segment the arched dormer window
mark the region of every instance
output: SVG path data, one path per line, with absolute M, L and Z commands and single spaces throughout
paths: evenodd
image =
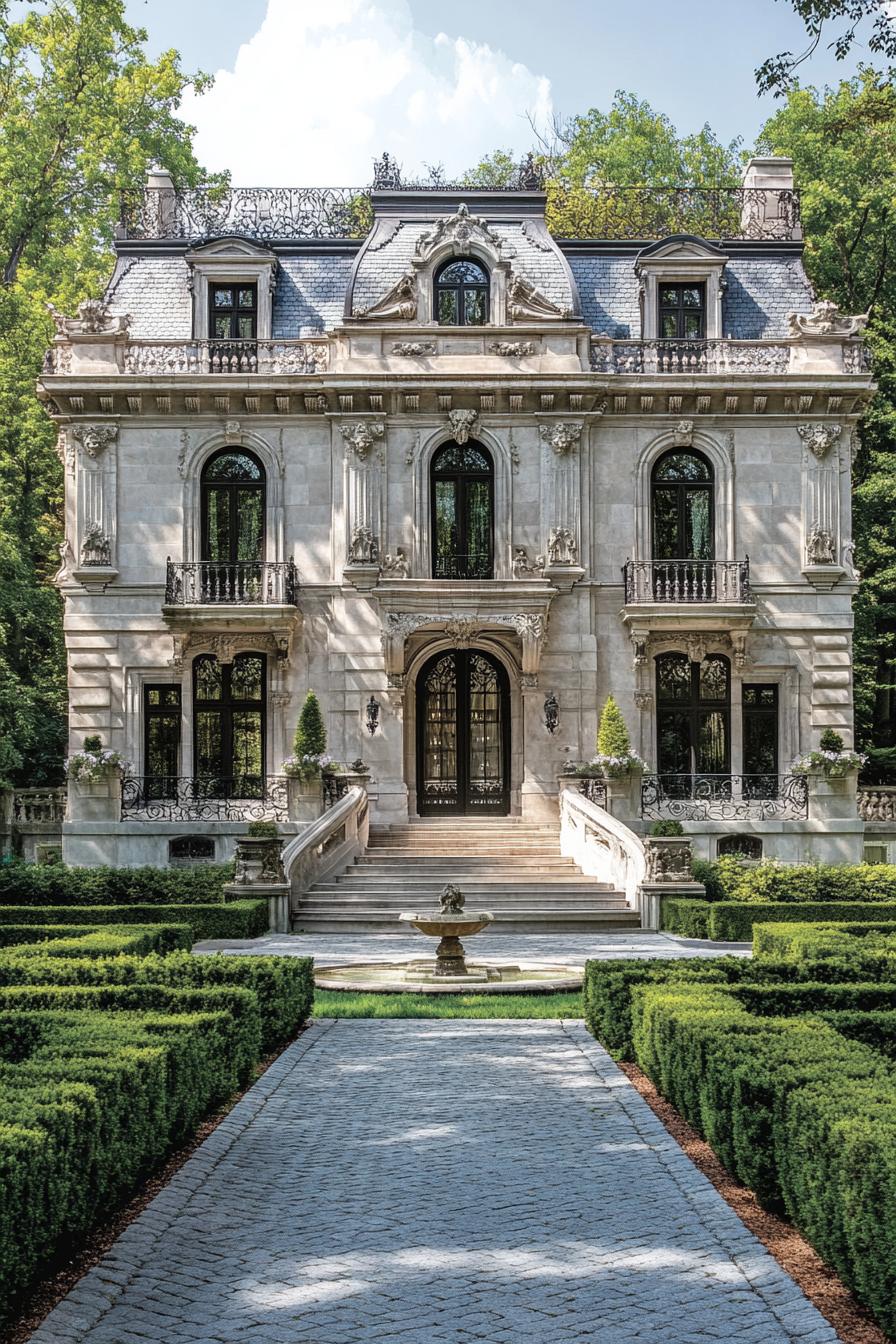
M 493 577 L 493 521 L 494 471 L 491 455 L 480 443 L 469 442 L 463 445 L 451 441 L 439 449 L 432 459 L 430 487 L 432 507 L 433 577 L 445 579 L 487 579 Z
M 438 325 L 464 325 L 477 326 L 486 324 L 489 319 L 489 274 L 481 264 L 467 257 L 449 260 L 436 271 L 434 283 L 434 307 Z
M 693 561 L 710 561 L 714 559 L 714 483 L 712 465 L 702 454 L 689 450 L 673 449 L 660 457 L 654 466 L 651 479 L 652 557 L 654 561 L 688 560 Z
M 265 539 L 266 482 L 264 470 L 257 458 L 241 448 L 228 447 L 214 454 L 204 466 L 201 481 L 201 532 L 202 588 L 207 601 L 252 601 L 262 588 Z

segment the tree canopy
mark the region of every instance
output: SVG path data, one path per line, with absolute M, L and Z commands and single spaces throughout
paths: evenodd
M 192 129 L 177 118 L 176 109 L 186 87 L 205 88 L 206 78 L 184 73 L 173 50 L 149 61 L 145 49 L 146 34 L 126 23 L 123 0 L 46 0 L 32 5 L 21 21 L 12 20 L 9 0 L 0 0 L 0 505 L 0 782 L 45 783 L 59 777 L 65 741 L 65 664 L 58 596 L 50 586 L 62 535 L 62 469 L 55 451 L 55 429 L 34 396 L 35 384 L 52 331 L 46 306 L 50 302 L 68 311 L 99 291 L 111 266 L 110 250 L 118 189 L 141 185 L 152 162 L 164 163 L 179 183 L 196 184 L 204 177 L 191 149 Z
M 783 51 L 767 58 L 755 72 L 759 93 L 772 92 L 777 96 L 783 96 L 798 87 L 796 72 L 803 63 L 808 61 L 823 41 L 839 60 L 845 59 L 853 50 L 856 44 L 862 41 L 875 56 L 883 56 L 886 67 L 886 78 L 892 80 L 896 75 L 896 26 L 893 21 L 893 7 L 889 0 L 787 0 L 802 22 L 806 30 L 808 45 L 800 52 Z

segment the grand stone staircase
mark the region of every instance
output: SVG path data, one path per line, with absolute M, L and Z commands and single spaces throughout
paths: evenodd
M 620 931 L 639 927 L 639 913 L 628 907 L 623 893 L 582 874 L 572 859 L 561 856 L 557 825 L 528 823 L 519 818 L 481 819 L 415 819 L 406 824 L 371 828 L 367 852 L 342 874 L 319 882 L 302 895 L 293 923 L 294 931 L 335 932 L 373 931 L 407 933 L 408 927 L 397 922 L 399 912 L 437 907 L 437 895 L 448 882 L 460 886 L 470 910 L 485 909 L 495 914 L 495 931 L 554 932 Z

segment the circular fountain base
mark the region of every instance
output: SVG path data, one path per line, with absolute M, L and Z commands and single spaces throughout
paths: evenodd
M 583 987 L 583 968 L 560 964 L 540 962 L 502 963 L 467 962 L 465 974 L 446 974 L 437 968 L 437 962 L 430 958 L 401 962 L 386 962 L 316 967 L 314 984 L 321 989 L 361 992 L 416 993 L 518 993 L 574 991 Z

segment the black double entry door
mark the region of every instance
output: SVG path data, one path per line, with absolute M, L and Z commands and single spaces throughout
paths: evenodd
M 481 650 L 453 649 L 436 654 L 423 666 L 417 681 L 417 755 L 418 811 L 422 815 L 507 815 L 509 808 L 509 696 L 506 672 L 497 660 Z

